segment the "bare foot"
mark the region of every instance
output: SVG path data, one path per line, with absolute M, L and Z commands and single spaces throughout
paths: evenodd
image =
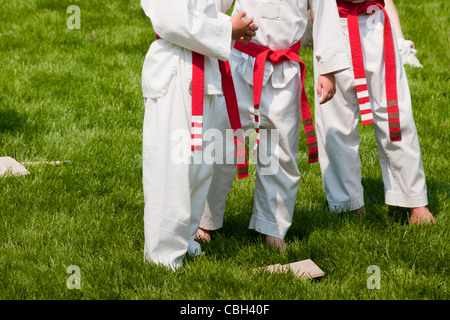
M 286 249 L 287 245 L 284 240 L 280 238 L 276 238 L 268 235 L 266 235 L 266 242 L 271 246 L 277 248 L 281 251 L 283 251 Z
M 366 210 L 365 206 L 362 206 L 361 208 L 351 211 L 352 214 L 359 217 L 367 215 L 366 214 Z
M 418 207 L 416 208 L 411 208 L 411 212 L 409 220 L 410 224 L 418 225 L 423 224 L 435 223 L 435 219 L 428 209 L 427 207 Z
M 197 233 L 196 238 L 202 241 L 206 242 L 210 242 L 211 241 L 211 237 L 210 232 L 211 231 L 203 229 L 199 227 Z

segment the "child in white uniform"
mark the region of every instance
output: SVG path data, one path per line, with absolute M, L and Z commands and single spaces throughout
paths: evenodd
M 303 118 L 309 149 L 310 162 L 314 161 L 314 156 L 317 152 L 312 120 L 307 114 L 308 108 L 303 108 L 305 101 L 301 94 L 303 88 L 301 68 L 295 58 L 298 58 L 299 41 L 305 30 L 309 19 L 308 4 L 316 17 L 314 28 L 314 54 L 319 59 L 318 72 L 321 76 L 318 80 L 318 90 L 323 96 L 321 102 L 328 101 L 334 94 L 333 73 L 351 66 L 340 27 L 337 9 L 334 2 L 322 1 L 273 0 L 269 1 L 253 0 L 239 0 L 235 2 L 234 12 L 244 11 L 254 18 L 259 27 L 258 33 L 247 48 L 234 48 L 229 60 L 233 76 L 243 130 L 266 130 L 273 134 L 279 132 L 279 139 L 275 146 L 270 146 L 271 139 L 260 134 L 261 141 L 257 146 L 258 155 L 268 155 L 272 164 L 266 166 L 257 157 L 256 166 L 256 181 L 254 195 L 254 206 L 249 228 L 266 235 L 267 243 L 282 247 L 286 246 L 283 240 L 292 222 L 294 206 L 298 191 L 300 175 L 297 165 L 298 147 L 302 117 Z M 213 177 L 199 231 L 198 236 L 206 240 L 210 240 L 210 231 L 222 227 L 227 195 L 232 185 L 236 168 L 235 164 L 215 164 Z M 217 110 L 217 127 L 224 131 L 230 127 L 227 119 L 222 121 L 225 110 L 223 106 Z M 267 60 L 263 57 L 261 62 L 260 57 L 267 53 Z M 256 69 L 262 70 L 258 78 Z M 224 152 L 225 157 L 234 150 Z M 260 101 L 253 101 L 260 97 Z
M 212 166 L 192 159 L 205 144 L 201 137 L 195 140 L 191 150 L 191 127 L 194 122 L 200 130 L 197 134 L 214 126 L 214 114 L 215 99 L 222 91 L 217 58 L 226 62 L 231 51 L 233 40 L 250 39 L 248 28 L 253 19 L 243 19 L 244 14 L 236 15 L 231 18 L 222 12 L 228 9 L 228 2 L 216 0 L 193 1 L 189 0 L 142 0 L 140 4 L 151 21 L 158 40 L 152 43 L 144 62 L 142 78 L 142 86 L 145 103 L 145 114 L 143 130 L 143 182 L 145 206 L 144 211 L 144 256 L 145 260 L 176 269 L 181 265 L 186 251 L 197 256 L 200 252 L 200 245 L 194 240 L 203 209 L 212 175 Z M 188 137 L 185 143 L 176 135 L 181 133 Z M 200 111 L 200 115 L 193 116 L 193 110 Z M 199 72 L 204 73 L 201 77 L 193 76 Z M 177 157 L 180 153 L 188 156 L 184 158 Z
M 426 207 L 428 203 L 425 178 L 417 133 L 412 113 L 410 92 L 404 68 L 399 56 L 395 33 L 383 9 L 384 1 L 337 1 L 343 31 L 346 36 L 345 42 L 352 57 L 353 68 L 335 74 L 337 92 L 333 100 L 321 105 L 316 103 L 315 113 L 319 150 L 319 161 L 328 202 L 331 209 L 340 211 L 345 210 L 359 213 L 365 211 L 361 175 L 360 158 L 358 152 L 360 140 L 358 129 L 359 113 L 363 124 L 373 123 L 377 144 L 384 185 L 386 204 L 396 206 L 411 208 L 410 221 L 414 223 L 423 221 L 434 221 L 434 218 Z

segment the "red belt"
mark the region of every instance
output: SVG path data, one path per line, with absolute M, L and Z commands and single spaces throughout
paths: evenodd
M 191 131 L 191 151 L 201 151 L 203 148 L 202 129 L 203 125 L 203 111 L 204 89 L 204 55 L 192 51 L 192 108 Z M 236 149 L 238 173 L 238 178 L 240 179 L 248 177 L 248 166 L 245 148 L 245 143 L 244 136 L 240 120 L 238 106 L 233 84 L 231 79 L 231 88 L 229 83 L 223 89 L 227 105 L 227 109 L 231 126 L 234 132 L 234 140 Z M 231 73 L 226 63 L 219 60 L 219 68 L 222 75 L 222 79 L 231 77 Z M 157 34 L 156 39 L 161 39 Z
M 397 92 L 395 49 L 389 17 L 384 8 L 384 0 L 374 1 L 368 1 L 361 3 L 353 3 L 342 0 L 337 0 L 340 17 L 347 18 L 352 59 L 356 88 L 362 123 L 363 125 L 373 123 L 373 118 L 367 84 L 360 36 L 358 15 L 363 14 L 373 14 L 375 11 L 367 13 L 369 6 L 377 6 L 384 12 L 384 50 L 385 72 L 385 81 L 388 117 L 390 137 L 390 141 L 401 141 L 401 135 Z
M 305 75 L 305 65 L 298 55 L 301 45 L 299 41 L 291 47 L 285 50 L 273 50 L 250 42 L 245 46 L 238 42 L 235 43 L 235 48 L 238 50 L 256 58 L 255 61 L 253 73 L 253 86 L 255 118 L 255 124 L 257 136 L 254 152 L 259 142 L 259 132 L 260 116 L 259 109 L 261 97 L 265 67 L 265 62 L 268 60 L 274 64 L 277 65 L 289 60 L 298 62 L 300 66 L 302 86 L 301 97 L 301 106 L 302 117 L 308 148 L 308 163 L 318 162 L 318 150 L 317 143 L 311 112 L 304 87 Z

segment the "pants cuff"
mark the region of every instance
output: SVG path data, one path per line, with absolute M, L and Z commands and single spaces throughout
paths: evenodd
M 183 258 L 179 258 L 174 260 L 170 260 L 166 258 L 162 258 L 160 259 L 155 257 L 151 257 L 146 253 L 144 253 L 144 262 L 152 263 L 156 265 L 162 266 L 173 271 L 175 271 L 182 267 L 183 263 Z
M 331 210 L 333 211 L 340 212 L 351 211 L 356 210 L 364 206 L 364 198 L 363 194 L 362 194 L 358 196 L 358 197 L 350 199 L 346 201 L 333 201 L 328 199 L 328 204 Z
M 288 230 L 290 226 L 290 225 L 286 226 L 282 226 L 277 223 L 271 222 L 260 218 L 253 215 L 250 222 L 249 229 L 252 229 L 263 234 L 278 238 L 284 239 Z
M 205 230 L 207 230 L 211 231 L 220 229 L 223 225 L 223 217 L 218 217 L 214 219 L 210 218 L 207 218 L 203 217 L 200 222 L 199 227 Z
M 394 206 L 409 208 L 422 207 L 428 205 L 427 193 L 412 195 L 391 191 L 385 191 L 385 202 L 387 205 Z

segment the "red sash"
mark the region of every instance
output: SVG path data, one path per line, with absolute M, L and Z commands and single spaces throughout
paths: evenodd
M 237 100 L 236 94 L 231 72 L 230 66 L 228 61 L 224 62 L 219 60 L 219 69 L 221 73 L 222 86 L 230 122 L 232 128 L 234 133 L 234 142 L 236 151 L 238 175 L 238 179 L 240 179 L 248 177 L 248 163 L 246 154 L 244 133 L 241 124 Z
M 192 51 L 192 105 L 191 134 L 191 151 L 202 151 L 203 147 L 202 145 L 203 141 L 202 137 L 203 117 L 204 83 L 204 55 Z M 234 132 L 234 141 L 236 150 L 238 173 L 238 179 L 240 179 L 248 177 L 248 166 L 245 147 L 245 140 L 240 120 L 238 106 L 233 84 L 231 79 L 231 88 L 229 82 L 227 82 L 228 85 L 223 88 L 224 93 L 227 104 L 227 109 L 231 126 Z M 225 62 L 219 61 L 219 68 L 222 75 L 222 79 L 231 77 L 231 73 Z M 156 39 L 161 39 L 157 34 Z
M 363 14 L 373 14 L 375 11 L 367 13 L 369 6 L 377 6 L 384 12 L 384 50 L 385 72 L 385 82 L 390 139 L 392 141 L 401 141 L 399 110 L 398 105 L 396 71 L 395 49 L 389 17 L 384 8 L 384 0 L 372 1 L 368 1 L 361 3 L 353 3 L 342 0 L 337 0 L 338 9 L 341 18 L 347 18 L 352 60 L 354 72 L 356 88 L 362 123 L 364 125 L 373 123 L 373 118 L 367 84 L 360 36 L 358 15 Z
M 260 46 L 250 42 L 245 46 L 238 42 L 235 43 L 235 48 L 238 50 L 256 58 L 254 66 L 253 77 L 254 110 L 255 114 L 255 124 L 257 136 L 254 153 L 259 142 L 259 132 L 260 116 L 259 109 L 261 97 L 265 67 L 265 62 L 268 60 L 274 64 L 277 65 L 289 60 L 298 62 L 300 66 L 302 86 L 301 97 L 301 106 L 302 118 L 308 146 L 308 163 L 313 163 L 318 161 L 318 150 L 317 143 L 311 112 L 304 87 L 305 75 L 305 65 L 298 55 L 301 45 L 299 41 L 291 47 L 285 50 L 272 50 L 268 48 Z

